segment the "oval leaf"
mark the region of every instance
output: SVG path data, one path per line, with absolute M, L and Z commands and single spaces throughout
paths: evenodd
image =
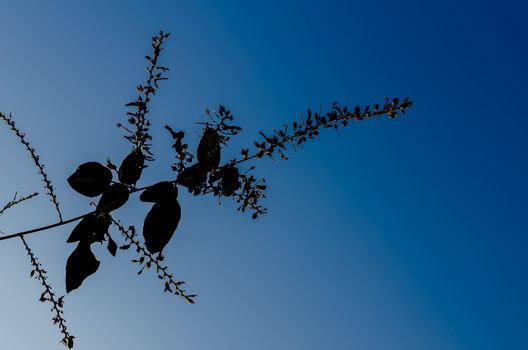
M 110 219 L 107 217 L 94 214 L 90 214 L 82 219 L 73 230 L 67 241 L 69 243 L 80 241 L 85 242 L 90 244 L 94 242 L 102 242 L 106 233 L 108 232 L 108 229 L 111 223 Z
M 81 164 L 71 176 L 67 180 L 69 184 L 74 190 L 83 195 L 90 197 L 96 197 L 105 191 L 109 186 L 112 179 L 112 174 L 110 170 L 98 162 L 86 162 L 88 163 Z
M 129 191 L 126 185 L 118 183 L 114 183 L 105 191 L 101 197 L 97 206 L 97 211 L 108 213 L 124 205 L 127 201 L 129 197 Z
M 177 178 L 177 183 L 188 188 L 189 192 L 194 192 L 195 195 L 200 193 L 202 185 L 204 184 L 207 179 L 207 170 L 201 163 L 197 163 L 182 171 Z
M 141 175 L 144 165 L 145 157 L 140 149 L 136 149 L 126 156 L 119 168 L 118 175 L 119 181 L 125 184 L 134 185 L 139 179 Z
M 164 181 L 155 184 L 145 190 L 140 196 L 140 200 L 144 202 L 156 202 L 173 197 L 177 197 L 178 192 L 177 189 L 172 182 Z
M 109 227 L 111 223 L 111 221 L 108 215 L 98 215 L 97 218 L 97 223 L 95 227 L 94 234 L 94 241 L 98 242 L 102 242 L 103 241 L 105 236 L 108 232 Z
M 209 172 L 212 168 L 216 168 L 220 163 L 221 157 L 220 140 L 220 136 L 215 129 L 207 127 L 204 129 L 204 133 L 200 141 L 197 150 L 197 158 L 199 163 L 201 163 Z
M 174 233 L 177 227 L 181 217 L 181 208 L 178 202 L 174 197 L 170 199 L 165 199 L 159 202 L 155 203 L 145 218 L 143 229 L 143 234 L 145 241 L 145 246 L 152 254 L 161 252 L 170 240 Z
M 95 273 L 99 267 L 100 263 L 91 251 L 89 243 L 80 242 L 76 248 L 68 258 L 66 266 L 66 289 L 67 293 L 79 287 L 87 277 Z
M 75 227 L 67 240 L 67 243 L 70 243 L 78 241 L 85 241 L 89 243 L 93 243 L 93 233 L 95 232 L 97 224 L 97 218 L 93 215 L 88 215 L 81 220 Z
M 108 243 L 107 248 L 111 255 L 115 257 L 116 256 L 117 248 L 118 248 L 117 245 L 113 239 L 109 236 L 108 237 Z
M 237 167 L 230 166 L 223 169 L 221 173 L 222 178 L 221 179 L 221 184 L 222 192 L 224 196 L 231 196 L 234 192 L 240 188 L 241 184 L 239 180 L 239 171 Z

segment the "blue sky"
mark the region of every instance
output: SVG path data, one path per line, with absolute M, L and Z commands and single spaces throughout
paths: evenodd
M 527 92 L 525 6 L 521 1 L 450 1 L 327 1 L 176 1 L 6 2 L 0 2 L 0 111 L 12 115 L 37 148 L 54 183 L 66 218 L 89 210 L 88 202 L 69 188 L 65 179 L 81 162 L 123 159 L 130 148 L 115 125 L 125 120 L 125 103 L 134 98 L 134 87 L 145 78 L 143 55 L 149 54 L 149 40 L 160 28 L 172 34 L 161 60 L 171 70 L 152 106 L 155 161 L 142 178 L 144 184 L 172 177 L 170 141 L 163 129 L 165 123 L 186 131 L 195 147 L 201 129 L 193 122 L 206 119 L 203 110 L 223 104 L 230 108 L 244 130 L 228 152 L 253 142 L 259 130 L 269 130 L 295 118 L 308 108 L 329 107 L 334 100 L 350 106 L 374 103 L 388 96 L 410 97 L 416 106 L 403 118 L 368 120 L 335 132 L 327 131 L 286 162 L 257 161 L 258 174 L 268 179 L 268 215 L 256 221 L 235 211 L 233 203 L 218 205 L 212 197 L 194 198 L 181 193 L 182 221 L 166 252 L 167 264 L 198 298 L 193 307 L 167 294 L 153 273 L 137 276 L 133 252 L 122 252 L 114 260 L 102 248 L 95 251 L 102 264 L 98 272 L 66 298 L 65 315 L 78 349 L 299 349 L 525 349 L 528 345 L 526 202 L 528 178 L 525 103 Z M 19 240 L 0 242 L 2 288 L 0 328 L 0 344 L 7 349 L 60 349 L 58 331 L 51 323 L 47 305 L 39 304 L 40 285 L 29 277 L 30 265 Z M 40 181 L 24 151 L 6 128 L 0 128 L 1 196 L 7 203 L 16 191 L 23 194 L 41 190 Z M 73 247 L 64 243 L 73 225 L 29 237 L 59 294 L 64 292 L 64 264 Z M 50 223 L 57 219 L 46 197 L 16 208 L 1 217 L 0 228 L 5 234 Z M 140 226 L 148 207 L 136 200 L 116 212 L 125 223 Z

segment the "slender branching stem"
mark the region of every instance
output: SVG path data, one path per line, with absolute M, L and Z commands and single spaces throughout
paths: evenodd
M 40 158 L 37 154 L 35 149 L 27 139 L 25 135 L 17 126 L 11 115 L 8 116 L 0 112 L 0 118 L 6 123 L 28 152 L 36 167 L 38 171 L 38 173 L 42 178 L 43 184 L 51 201 L 53 204 L 58 216 L 60 222 L 62 219 L 62 215 L 60 210 L 58 201 L 54 191 L 54 188 L 46 172 L 43 164 L 41 163 Z
M 403 112 L 412 106 L 412 102 L 403 102 L 403 107 L 402 105 L 386 103 L 382 108 L 378 109 L 375 108 L 373 112 L 343 112 L 344 108 L 340 113 L 336 113 L 333 119 L 317 119 L 316 123 L 310 126 L 306 126 L 302 131 L 298 131 L 290 135 L 285 134 L 279 139 L 274 140 L 268 137 L 267 140 L 258 146 L 257 151 L 250 155 L 245 153 L 242 158 L 233 160 L 218 168 L 217 171 L 228 167 L 233 166 L 255 159 L 260 159 L 265 155 L 272 156 L 274 151 L 280 148 L 279 144 L 284 144 L 298 140 L 305 136 L 317 131 L 319 127 L 330 128 L 336 128 L 338 124 L 346 122 L 350 119 L 361 120 L 373 117 L 379 117 L 383 115 L 388 115 L 392 117 L 396 111 Z M 64 225 L 74 222 L 94 213 L 96 210 L 65 220 L 61 220 L 53 224 L 39 227 L 0 237 L 0 241 L 43 231 Z M 153 186 L 155 184 L 138 188 L 130 187 L 130 193 L 142 191 Z M 207 189 L 203 194 L 214 192 L 210 189 Z M 171 183 L 178 183 L 178 180 L 172 180 Z M 180 181 L 185 180 L 180 178 Z M 240 199 L 240 196 L 235 197 Z
M 39 193 L 35 192 L 31 194 L 17 199 L 17 194 L 16 192 L 12 200 L 4 205 L 4 206 L 0 211 L 0 215 L 1 215 L 7 210 L 14 206 L 32 198 L 36 197 L 38 194 Z
M 113 224 L 125 238 L 127 241 L 135 247 L 137 253 L 141 255 L 140 260 L 133 260 L 134 263 L 144 264 L 139 273 L 141 273 L 145 267 L 147 268 L 155 267 L 158 275 L 158 278 L 165 281 L 165 292 L 170 292 L 185 299 L 190 304 L 195 304 L 193 299 L 196 295 L 187 294 L 181 287 L 184 283 L 183 281 L 178 281 L 174 280 L 173 276 L 174 275 L 168 272 L 168 267 L 161 264 L 162 259 L 160 257 L 156 258 L 141 244 L 134 238 L 133 232 L 135 232 L 134 228 L 127 229 L 118 221 L 112 218 L 111 219 Z
M 19 236 L 29 257 L 33 268 L 31 272 L 31 277 L 34 277 L 39 280 L 45 291 L 41 294 L 40 301 L 43 302 L 50 302 L 52 305 L 51 311 L 55 314 L 52 319 L 54 323 L 58 325 L 63 336 L 61 343 L 69 348 L 73 348 L 73 340 L 75 337 L 68 332 L 65 319 L 63 317 L 63 297 L 56 299 L 52 288 L 47 279 L 47 272 L 42 266 L 23 236 Z M 39 194 L 35 192 L 27 196 L 17 199 L 17 194 L 15 194 L 14 198 L 3 207 L 0 211 L 0 215 L 9 209 L 16 205 L 35 197 Z
M 66 321 L 63 317 L 63 306 L 64 304 L 63 297 L 56 299 L 52 288 L 47 279 L 47 271 L 42 268 L 42 266 L 37 259 L 23 236 L 20 237 L 27 253 L 30 258 L 33 269 L 30 276 L 37 278 L 44 288 L 44 292 L 41 294 L 40 301 L 43 302 L 50 302 L 52 305 L 51 311 L 54 313 L 53 322 L 58 325 L 63 336 L 61 343 L 69 348 L 73 348 L 73 342 L 75 337 L 69 333 L 66 325 Z

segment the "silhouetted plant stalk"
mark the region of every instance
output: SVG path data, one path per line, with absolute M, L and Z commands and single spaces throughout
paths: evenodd
M 40 161 L 40 157 L 36 154 L 36 150 L 31 145 L 29 141 L 27 141 L 25 134 L 20 131 L 17 127 L 14 120 L 12 118 L 11 114 L 8 116 L 0 112 L 0 118 L 6 123 L 28 152 L 36 167 L 40 176 L 42 177 L 43 185 L 46 190 L 49 197 L 54 206 L 59 218 L 59 221 L 62 221 L 62 217 L 57 198 L 54 192 L 53 186 L 47 174 L 44 169 L 44 165 Z
M 151 123 L 146 117 L 149 112 L 149 104 L 151 99 L 151 95 L 155 95 L 158 88 L 158 82 L 169 78 L 163 77 L 163 73 L 170 69 L 158 65 L 158 60 L 160 55 L 163 50 L 162 46 L 164 41 L 168 38 L 170 34 L 160 31 L 159 35 L 152 37 L 151 45 L 153 50 L 152 56 L 144 56 L 149 64 L 147 67 L 148 77 L 145 83 L 140 85 L 136 88 L 139 95 L 136 100 L 126 104 L 126 106 L 135 108 L 135 112 L 126 112 L 129 117 L 128 122 L 132 127 L 132 130 L 119 123 L 118 126 L 127 132 L 126 139 L 132 143 L 135 150 L 142 150 L 150 156 L 150 145 L 149 141 L 153 139 L 149 134 Z
M 25 201 L 33 198 L 37 196 L 38 194 L 39 193 L 35 192 L 29 195 L 19 198 L 17 198 L 17 194 L 16 192 L 12 200 L 4 205 L 4 206 L 0 211 L 0 215 L 1 215 L 6 211 L 12 207 Z
M 308 117 L 292 123 L 293 133 L 288 133 L 288 128 L 285 124 L 281 131 L 274 130 L 274 136 L 260 135 L 265 139 L 261 142 L 255 142 L 255 151 L 250 154 L 248 148 L 240 151 L 242 158 L 234 159 L 217 168 L 215 172 L 252 160 L 261 158 L 265 155 L 273 159 L 273 155 L 278 154 L 283 161 L 288 159 L 285 154 L 286 146 L 291 145 L 295 152 L 297 146 L 302 146 L 308 139 L 312 139 L 319 135 L 319 128 L 330 128 L 337 129 L 339 125 L 346 126 L 350 120 L 360 121 L 365 119 L 387 115 L 392 118 L 397 117 L 398 113 L 405 113 L 413 104 L 406 98 L 401 102 L 397 99 L 387 99 L 381 108 L 376 103 L 371 112 L 369 105 L 361 110 L 357 106 L 352 114 L 347 107 L 340 108 L 336 103 L 324 118 L 316 112 L 310 119 L 311 111 L 307 113 Z M 237 209 L 243 212 L 247 208 L 254 210 L 260 215 L 266 212 L 264 207 L 258 207 L 258 200 L 265 197 L 263 192 L 266 188 L 264 179 L 260 179 L 248 174 L 256 168 L 253 166 L 240 176 L 242 184 L 241 188 L 233 193 L 234 200 L 243 204 Z M 175 149 L 177 162 L 172 167 L 174 171 L 180 174 L 187 168 L 187 164 L 192 161 L 194 156 L 188 152 L 188 144 L 183 143 L 184 132 L 176 132 L 168 127 L 175 141 L 173 148 Z M 52 224 L 16 233 L 0 238 L 2 240 L 43 231 L 79 220 L 97 211 L 95 210 L 79 216 Z M 216 196 L 222 196 L 221 185 L 213 178 L 212 182 L 204 183 L 197 194 L 203 195 L 211 193 Z M 137 188 L 130 188 L 129 193 L 143 191 L 154 186 L 154 184 Z M 179 184 L 187 178 L 180 178 L 169 182 Z M 200 173 L 207 174 L 206 169 Z M 310 122 L 315 119 L 316 123 Z
M 81 195 L 92 198 L 100 197 L 94 211 L 63 221 L 53 187 L 35 151 L 9 115 L 0 114 L 0 118 L 4 120 L 28 151 L 43 179 L 44 186 L 58 214 L 59 222 L 1 237 L 0 240 L 18 237 L 22 239 L 33 266 L 32 276 L 36 275 L 45 289 L 40 300 L 52 302 L 54 315 L 53 321 L 59 325 L 64 336 L 62 343 L 69 347 L 73 347 L 73 336 L 68 334 L 62 315 L 63 298 L 56 299 L 46 279 L 46 273 L 23 238 L 27 234 L 39 232 L 80 220 L 66 241 L 77 244 L 66 263 L 66 292 L 80 287 L 84 280 L 96 272 L 100 264 L 91 250 L 91 245 L 96 242 L 107 242 L 108 251 L 115 257 L 118 247 L 109 234 L 109 227 L 112 223 L 124 237 L 127 242 L 119 248 L 125 250 L 133 247 L 140 257 L 131 261 L 140 266 L 139 275 L 146 269 L 155 268 L 159 279 L 165 282 L 165 291 L 184 298 L 189 304 L 193 304 L 195 295 L 187 294 L 181 287 L 184 281 L 176 281 L 163 263 L 163 250 L 175 233 L 181 217 L 181 208 L 178 201 L 178 188 L 185 188 L 195 195 L 212 194 L 219 199 L 226 197 L 232 198 L 238 205 L 237 210 L 242 212 L 251 211 L 253 220 L 268 211 L 261 203 L 267 189 L 266 180 L 253 175 L 256 166 L 241 167 L 247 162 L 265 157 L 288 160 L 287 151 L 295 151 L 309 141 L 318 137 L 322 129 L 340 129 L 355 121 L 384 116 L 395 118 L 413 106 L 409 99 L 386 98 L 382 104 L 350 109 L 335 102 L 327 112 L 309 110 L 296 121 L 286 124 L 270 133 L 259 132 L 260 137 L 251 148 L 240 149 L 240 157 L 221 162 L 222 151 L 231 139 L 241 131 L 241 127 L 233 124 L 234 117 L 223 105 L 217 110 L 205 110 L 209 120 L 198 124 L 203 126 L 203 132 L 194 154 L 189 150 L 189 145 L 184 142 L 185 133 L 166 126 L 174 142 L 175 162 L 171 167 L 176 174 L 176 178 L 141 187 L 135 187 L 146 167 L 145 161 L 152 161 L 149 111 L 149 103 L 158 90 L 158 82 L 168 79 L 162 75 L 169 69 L 158 64 L 163 44 L 170 34 L 161 32 L 152 38 L 152 55 L 146 56 L 148 76 L 146 82 L 137 86 L 138 98 L 125 106 L 133 108 L 133 112 L 127 112 L 128 126 L 118 123 L 119 128 L 125 130 L 125 137 L 132 145 L 132 149 L 118 167 L 108 160 L 106 165 L 96 162 L 82 163 L 68 179 L 69 185 Z M 127 203 L 131 194 L 140 191 L 139 199 L 152 205 L 144 220 L 142 233 L 144 244 L 137 239 L 134 225 L 127 228 L 109 214 Z M 8 205 L 12 206 L 22 201 L 15 198 Z M 22 200 L 33 198 L 34 194 Z
M 69 348 L 73 348 L 73 342 L 74 336 L 67 331 L 65 319 L 63 317 L 63 297 L 56 299 L 51 285 L 47 280 L 47 272 L 43 269 L 41 264 L 36 256 L 23 236 L 20 237 L 33 267 L 31 276 L 37 278 L 44 289 L 39 300 L 42 302 L 48 302 L 52 304 L 51 311 L 55 314 L 52 319 L 54 323 L 58 325 L 63 336 L 61 343 Z M 17 126 L 11 115 L 7 116 L 0 112 L 0 118 L 6 123 L 22 145 L 24 146 L 37 169 L 38 174 L 41 176 L 44 188 L 52 203 L 59 218 L 59 222 L 63 222 L 63 220 L 58 201 L 54 191 L 54 188 L 35 149 L 27 139 L 25 135 Z M 17 200 L 16 196 L 11 202 L 7 203 L 2 212 L 11 207 L 22 202 L 30 199 L 38 195 L 35 193 Z
M 73 347 L 75 337 L 68 332 L 65 319 L 63 317 L 63 313 L 64 297 L 60 297 L 59 299 L 55 299 L 55 295 L 50 284 L 47 282 L 47 271 L 43 269 L 42 265 L 31 249 L 23 236 L 19 236 L 29 257 L 31 262 L 32 268 L 30 276 L 36 278 L 40 282 L 44 289 L 40 297 L 39 301 L 44 302 L 50 302 L 52 306 L 51 310 L 54 315 L 52 319 L 53 323 L 58 326 L 63 336 L 61 343 L 69 348 Z M 39 194 L 35 192 L 29 195 L 17 199 L 17 193 L 10 202 L 6 203 L 0 211 L 0 215 L 10 208 L 14 206 L 37 196 Z
M 28 245 L 24 237 L 20 237 L 23 243 L 27 253 L 30 258 L 33 269 L 29 275 L 38 279 L 45 290 L 41 295 L 39 301 L 44 302 L 48 302 L 52 304 L 51 311 L 55 314 L 52 320 L 59 327 L 63 337 L 60 343 L 69 348 L 73 348 L 75 337 L 68 332 L 65 319 L 64 319 L 63 315 L 64 295 L 57 299 L 56 298 L 51 286 L 47 280 L 47 271 L 42 268 L 42 266 Z
M 163 255 L 159 254 L 156 259 L 150 252 L 148 252 L 145 248 L 135 237 L 136 233 L 135 229 L 132 225 L 127 229 L 118 221 L 112 218 L 111 220 L 114 225 L 129 243 L 120 247 L 121 250 L 126 250 L 133 246 L 141 258 L 132 260 L 132 262 L 140 265 L 141 267 L 137 274 L 141 274 L 145 268 L 148 269 L 155 267 L 159 279 L 165 281 L 165 287 L 164 291 L 167 292 L 172 293 L 183 298 L 190 304 L 194 304 L 194 299 L 197 295 L 188 294 L 180 287 L 186 282 L 182 281 L 176 281 L 173 274 L 168 272 L 168 267 L 161 264 L 163 260 Z
M 338 103 L 334 103 L 330 111 L 326 113 L 318 112 L 313 113 L 309 108 L 306 118 L 301 114 L 300 121 L 295 121 L 289 126 L 285 124 L 279 129 L 274 129 L 273 134 L 269 135 L 259 132 L 263 140 L 254 143 L 255 151 L 250 154 L 249 149 L 241 149 L 241 159 L 234 159 L 219 167 L 214 169 L 207 182 L 202 181 L 188 189 L 196 195 L 202 195 L 210 193 L 218 197 L 232 197 L 240 206 L 236 209 L 243 212 L 247 209 L 253 210 L 252 216 L 254 219 L 268 211 L 259 203 L 260 199 L 265 198 L 264 191 L 266 190 L 265 179 L 259 179 L 248 173 L 256 168 L 251 166 L 245 173 L 240 173 L 236 166 L 253 159 L 259 159 L 266 156 L 272 159 L 277 155 L 283 160 L 289 160 L 285 153 L 289 145 L 295 153 L 297 147 L 302 147 L 306 142 L 319 136 L 320 129 L 337 129 L 348 125 L 350 121 L 359 121 L 375 117 L 387 116 L 392 119 L 412 108 L 412 102 L 406 97 L 402 102 L 397 98 L 390 99 L 386 98 L 382 106 L 376 104 L 362 108 L 356 106 L 353 111 L 346 107 L 340 107 Z M 184 177 L 186 167 L 181 159 L 192 159 L 187 152 L 188 145 L 183 142 L 183 132 L 176 133 L 172 129 L 168 128 L 175 142 L 173 146 L 176 152 L 177 163 L 173 165 L 173 170 L 179 172 L 178 183 L 185 185 L 188 180 L 206 174 L 211 170 L 207 168 Z M 240 127 L 226 124 L 233 120 L 232 114 L 221 105 L 218 112 L 205 111 L 213 123 L 204 123 L 207 129 L 213 127 L 226 143 L 229 139 L 226 135 L 236 135 Z M 226 191 L 222 176 L 216 176 L 226 169 L 236 169 L 238 184 L 234 184 L 231 191 Z

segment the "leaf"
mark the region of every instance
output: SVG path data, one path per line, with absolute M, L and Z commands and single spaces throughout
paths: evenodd
M 222 191 L 224 196 L 231 196 L 234 192 L 240 188 L 241 184 L 239 180 L 239 172 L 238 168 L 231 166 L 227 166 L 229 167 L 224 168 L 221 173 L 222 177 L 221 182 Z
M 84 196 L 95 197 L 104 192 L 109 186 L 112 179 L 112 174 L 110 170 L 98 162 L 88 162 L 78 166 L 76 170 L 67 180 L 70 186 L 76 191 Z
M 111 223 L 109 219 L 95 214 L 90 214 L 82 219 L 72 231 L 66 243 L 70 243 L 78 241 L 82 241 L 90 244 L 94 242 L 102 242 L 110 224 Z
M 108 237 L 108 243 L 107 248 L 111 255 L 115 257 L 116 256 L 117 248 L 118 248 L 116 243 L 109 235 Z
M 160 201 L 165 198 L 176 197 L 178 193 L 177 189 L 172 182 L 164 181 L 163 182 L 159 182 L 146 189 L 140 196 L 140 200 L 144 202 L 156 202 Z
M 172 237 L 177 227 L 181 217 L 181 208 L 175 197 L 172 198 L 164 199 L 154 204 L 145 219 L 143 229 L 143 234 L 145 241 L 145 246 L 151 254 L 161 252 Z
M 108 232 L 109 227 L 111 223 L 111 221 L 108 215 L 101 215 L 97 216 L 97 222 L 94 233 L 94 241 L 98 242 L 102 242 L 104 240 L 105 236 Z
M 185 135 L 186 134 L 182 131 L 175 132 L 170 126 L 166 125 L 165 127 L 169 132 L 174 141 L 183 139 L 183 138 Z
M 144 165 L 145 157 L 140 149 L 136 149 L 129 153 L 125 158 L 119 168 L 118 175 L 119 181 L 125 184 L 134 185 L 139 179 L 141 175 Z
M 66 266 L 66 289 L 67 293 L 79 287 L 87 277 L 95 273 L 99 267 L 100 263 L 91 251 L 89 243 L 80 242 L 76 248 L 68 258 Z
M 87 241 L 89 244 L 91 239 L 93 242 L 93 234 L 95 231 L 97 223 L 97 218 L 93 215 L 88 215 L 81 220 L 75 227 L 66 242 L 70 243 L 78 241 Z
M 200 192 L 200 188 L 205 182 L 207 178 L 207 170 L 201 163 L 197 163 L 187 168 L 180 173 L 177 178 L 177 183 L 189 189 L 189 192 L 193 192 L 196 194 Z
M 197 156 L 198 162 L 202 164 L 206 170 L 210 170 L 212 168 L 216 168 L 220 163 L 221 158 L 220 145 L 220 136 L 215 129 L 207 127 L 204 129 L 204 133 L 200 141 L 197 150 Z
M 105 191 L 101 197 L 97 206 L 97 211 L 108 213 L 124 205 L 127 201 L 129 197 L 129 191 L 126 185 L 118 183 L 114 183 Z

